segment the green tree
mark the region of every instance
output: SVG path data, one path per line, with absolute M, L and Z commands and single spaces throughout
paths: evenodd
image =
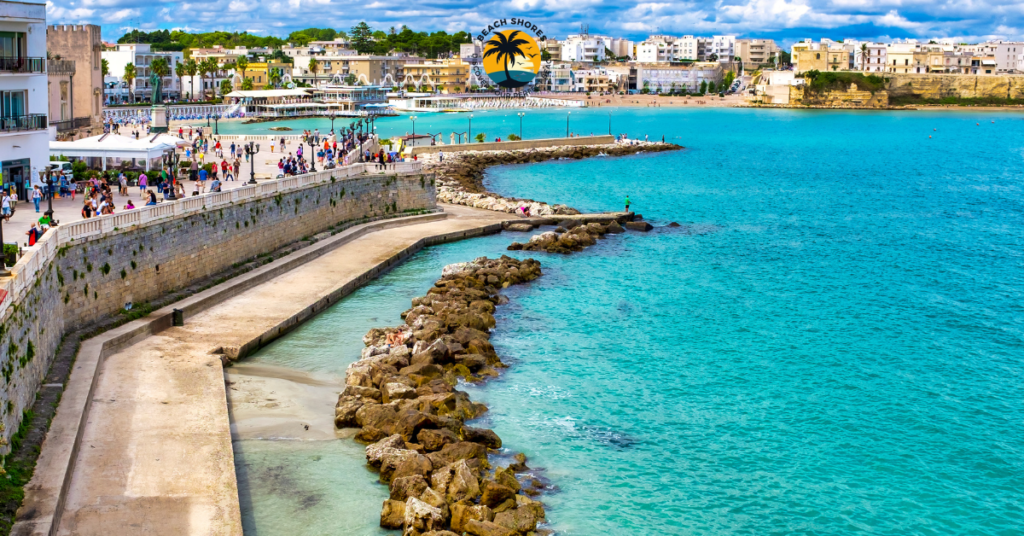
M 220 92 L 222 97 L 232 92 L 232 86 L 230 80 L 224 78 L 220 85 Z
M 110 75 L 109 63 L 107 59 L 101 59 L 101 72 L 103 77 Z
M 199 65 L 199 69 L 202 74 L 201 78 L 205 79 L 208 74 L 211 78 L 211 87 L 212 85 L 213 74 L 218 71 L 219 67 L 215 59 L 211 58 L 205 58 Z M 206 85 L 204 80 L 203 98 L 205 99 L 207 94 Z M 213 94 L 214 92 L 212 86 L 209 93 Z
M 182 78 L 187 75 L 187 68 L 185 62 L 179 62 L 175 64 L 174 72 L 178 79 L 179 93 L 179 100 L 184 100 L 183 83 Z
M 308 70 L 312 73 L 314 81 L 315 81 L 317 73 L 319 69 L 319 61 L 315 57 L 311 57 L 308 64 Z
M 541 52 L 541 57 L 542 61 L 551 61 L 551 55 L 546 49 L 542 49 Z
M 862 57 L 862 70 L 866 70 L 866 64 L 868 49 L 868 48 L 865 42 L 864 44 L 862 44 L 860 48 Z
M 191 92 L 190 97 L 194 99 L 196 86 L 194 77 L 199 71 L 199 66 L 194 58 L 190 58 L 185 62 L 186 68 L 186 72 L 189 76 L 191 80 Z
M 150 65 L 150 71 L 162 80 L 171 74 L 171 69 L 167 57 L 159 56 L 151 60 Z M 157 97 L 154 93 L 153 98 Z
M 240 70 L 240 74 L 244 83 L 245 77 L 245 72 L 247 68 L 248 64 L 248 58 L 244 55 L 238 57 L 235 61 L 236 70 Z
M 355 50 L 361 54 L 368 52 L 373 48 L 373 42 L 372 38 L 373 30 L 364 20 L 352 28 L 349 34 L 350 38 L 350 43 Z
M 716 92 L 715 91 L 716 85 L 714 81 L 712 81 L 708 84 L 707 88 L 707 92 L 712 93 Z
M 707 81 L 702 81 L 699 87 L 699 91 L 701 95 L 703 95 L 707 93 L 708 87 Z
M 495 60 L 503 63 L 504 73 L 506 77 L 506 81 L 510 81 L 510 85 L 513 80 L 509 71 L 509 59 L 514 64 L 516 56 L 522 56 L 525 60 L 525 55 L 522 49 L 523 45 L 529 44 L 528 40 L 515 38 L 520 33 L 518 30 L 510 33 L 507 38 L 504 34 L 498 33 L 486 43 L 485 47 L 490 47 L 483 53 L 484 58 L 495 56 Z
M 250 78 L 244 78 L 241 85 L 241 89 L 246 91 L 254 89 L 253 88 L 253 80 Z
M 478 143 L 482 143 L 485 142 L 486 138 L 486 134 L 484 133 L 479 133 L 479 134 L 475 136 L 475 138 Z
M 276 68 L 271 68 L 268 76 L 268 80 L 269 84 L 273 87 L 277 87 L 280 85 L 282 78 L 281 71 Z
M 124 69 L 124 74 L 123 79 L 128 85 L 129 93 L 131 102 L 135 102 L 134 94 L 134 90 L 135 80 L 137 73 L 134 63 L 127 63 Z
M 345 84 L 351 86 L 352 86 L 356 85 L 358 80 L 356 76 L 353 74 L 348 74 L 344 79 Z

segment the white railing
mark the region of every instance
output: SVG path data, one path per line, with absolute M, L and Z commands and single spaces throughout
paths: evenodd
M 52 260 L 62 246 L 80 240 L 113 232 L 122 232 L 138 226 L 213 209 L 239 201 L 248 201 L 271 197 L 280 192 L 307 187 L 329 181 L 333 176 L 336 180 L 366 174 L 381 174 L 381 170 L 375 170 L 373 163 L 363 163 L 277 180 L 264 181 L 255 186 L 245 186 L 225 192 L 210 193 L 138 208 L 110 216 L 104 216 L 61 225 L 48 232 L 33 247 L 25 249 L 26 253 L 11 270 L 12 277 L 0 283 L 0 290 L 7 291 L 0 296 L 0 319 L 14 301 L 23 297 L 24 293 L 35 281 L 36 274 Z M 421 172 L 424 165 L 420 162 L 402 162 L 383 173 L 396 175 Z M 371 139 L 363 144 L 367 149 L 374 150 L 377 141 Z

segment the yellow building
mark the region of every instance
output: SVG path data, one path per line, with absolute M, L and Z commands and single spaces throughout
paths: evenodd
M 270 73 L 276 71 L 279 77 L 283 78 L 284 74 L 291 72 L 291 65 L 277 61 L 268 62 L 248 63 L 243 74 L 240 69 L 235 69 L 239 74 L 252 80 L 252 90 L 259 90 L 263 89 L 269 84 L 270 78 Z M 241 82 L 239 78 L 235 76 L 234 87 L 238 90 L 241 86 Z
M 468 89 L 471 65 L 457 57 L 450 59 L 426 61 L 422 63 L 412 64 L 407 63 L 404 67 L 405 79 L 404 85 L 410 90 L 422 90 L 428 88 L 445 93 L 459 93 Z
M 849 70 L 850 52 L 840 44 L 825 40 L 819 43 L 815 43 L 808 40 L 794 44 L 791 53 L 791 60 L 797 74 L 811 70 L 826 71 L 832 71 Z

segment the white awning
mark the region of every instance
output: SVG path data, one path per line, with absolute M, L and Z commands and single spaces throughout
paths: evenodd
M 300 88 L 294 89 L 253 90 L 238 90 L 228 93 L 225 97 L 238 98 L 276 98 L 299 97 L 308 97 L 309 93 L 304 89 Z
M 113 134 L 106 134 L 73 141 L 50 141 L 50 156 L 60 156 L 80 158 L 101 158 L 144 159 L 148 160 L 161 157 L 165 153 L 174 149 L 177 144 L 173 142 L 169 143 L 163 140 L 150 140 L 160 136 L 151 136 L 141 137 L 137 140 L 130 137 Z M 162 138 L 171 137 L 166 135 Z

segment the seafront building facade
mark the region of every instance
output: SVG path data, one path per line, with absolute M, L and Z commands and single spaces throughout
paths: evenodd
M 45 173 L 49 158 L 48 141 L 48 107 L 46 43 L 46 5 L 44 1 L 22 0 L 15 2 L 0 0 L 0 170 L 3 188 L 16 190 L 20 199 L 26 199 L 33 185 L 41 184 L 41 175 Z
M 175 51 L 152 51 L 151 45 L 143 43 L 132 44 L 118 44 L 115 50 L 102 51 L 101 58 L 108 61 L 109 75 L 104 79 L 105 89 L 105 101 L 109 104 L 123 103 L 132 99 L 136 102 L 150 102 L 153 88 L 150 82 L 150 66 L 153 60 L 161 57 L 167 60 L 170 74 L 162 79 L 164 99 L 180 99 L 181 89 L 174 74 L 176 65 L 183 61 L 183 53 Z M 135 66 L 135 77 L 129 81 L 124 78 L 125 68 L 129 63 Z
M 48 76 L 49 122 L 56 131 L 56 136 L 62 139 L 73 139 L 102 133 L 103 121 L 103 83 L 101 59 L 102 45 L 100 26 L 94 25 L 56 25 L 46 27 L 46 45 L 50 59 L 47 66 Z

